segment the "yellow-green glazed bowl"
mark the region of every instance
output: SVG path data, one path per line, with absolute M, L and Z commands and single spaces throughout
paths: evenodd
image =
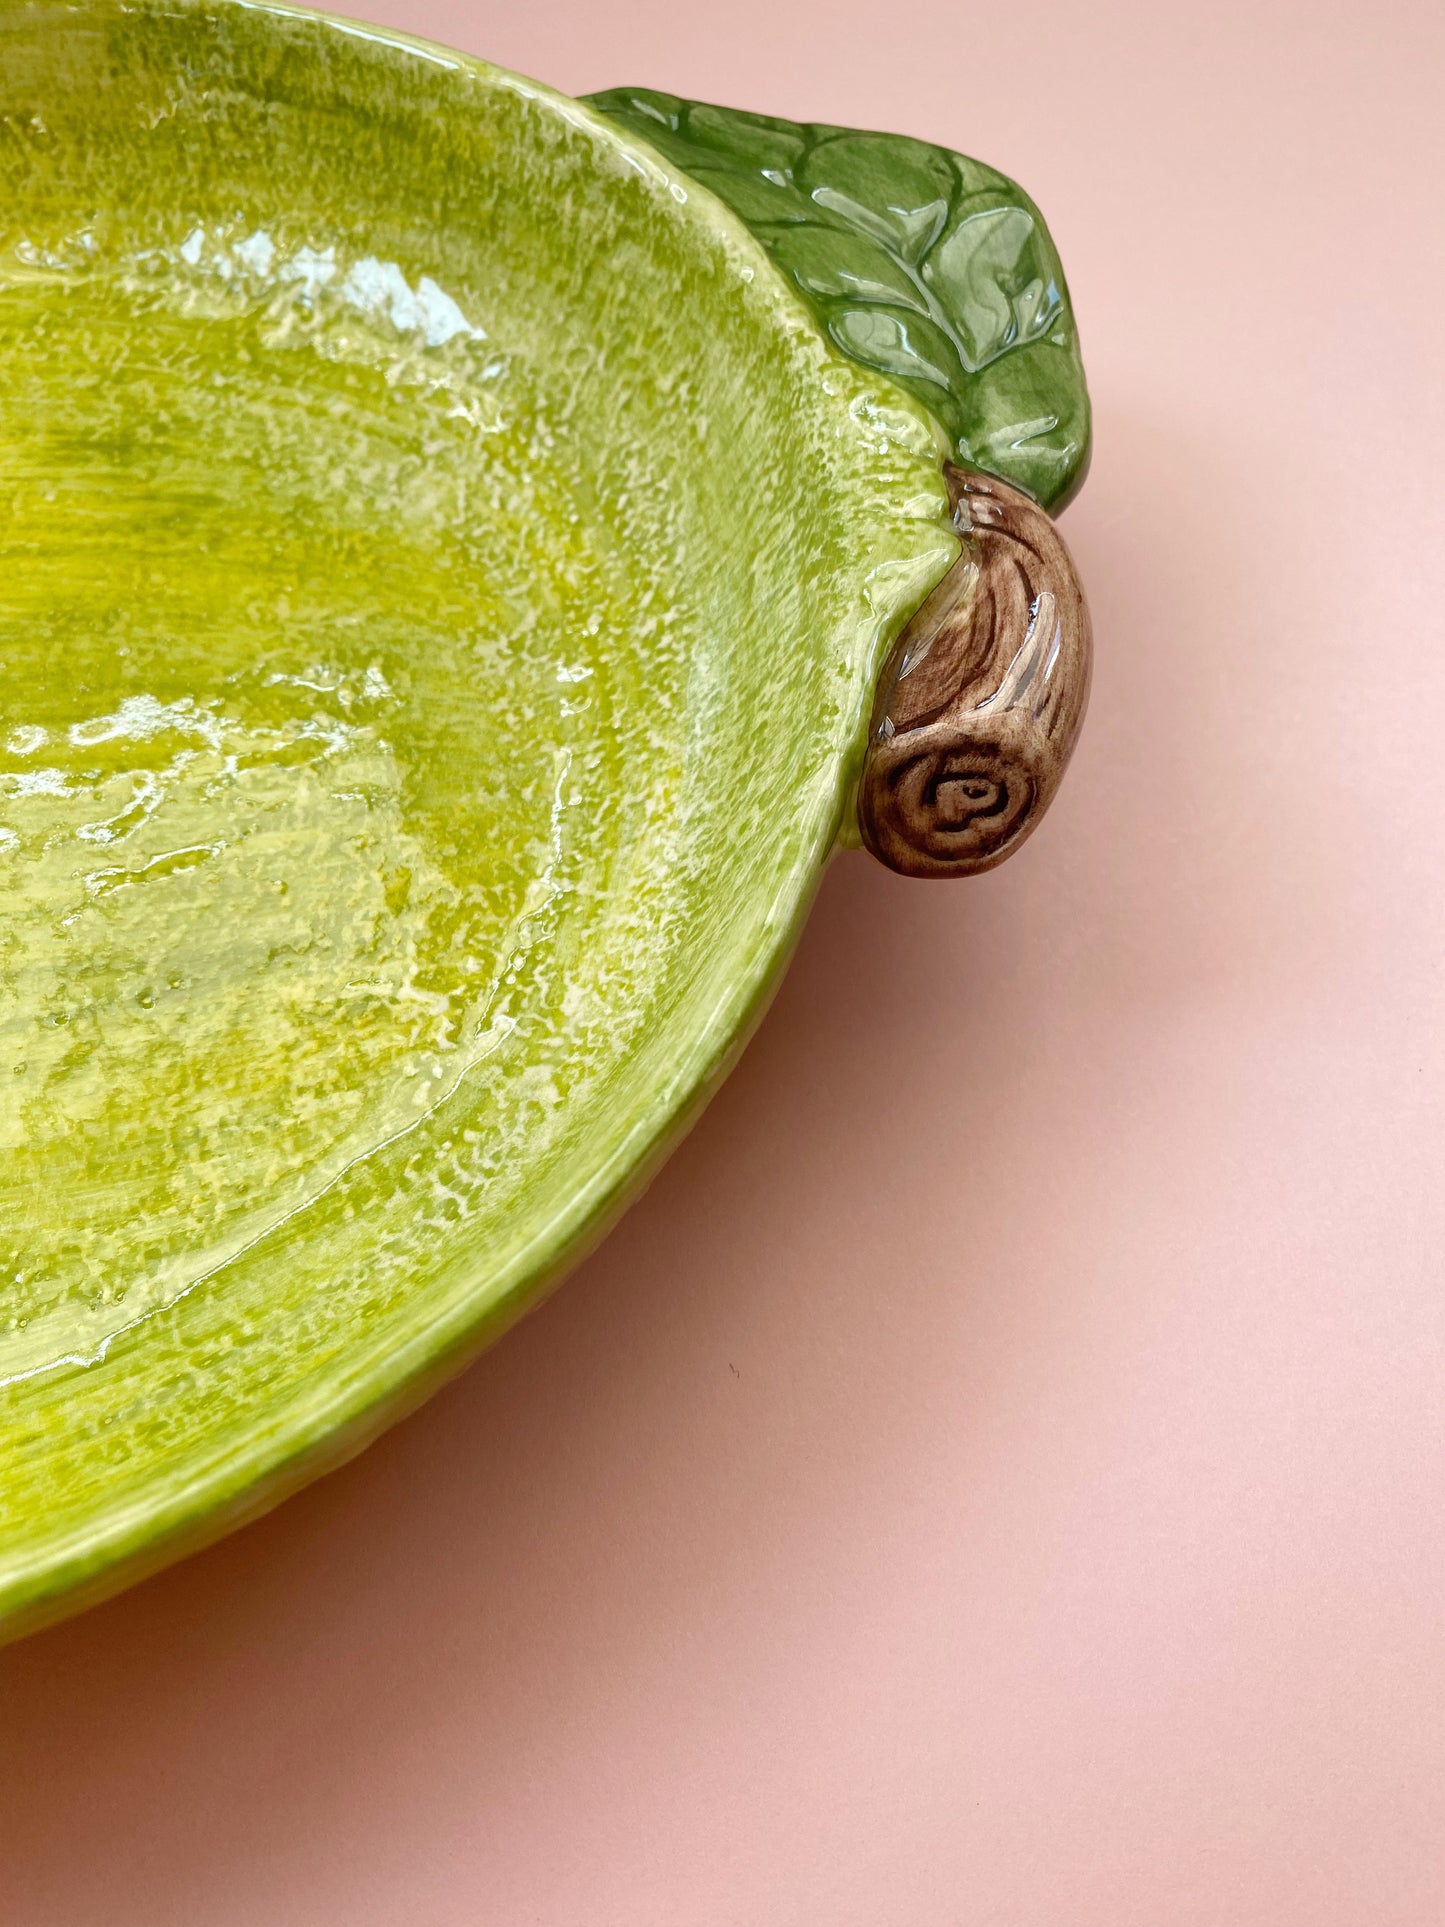
M 0 9 L 0 1279 L 0 1623 L 12 1633 L 101 1594 L 255 1512 L 356 1448 L 524 1310 L 635 1190 L 741 1045 L 879 761 L 861 832 L 880 852 L 931 781 L 938 874 L 995 778 L 895 762 L 909 731 L 959 736 L 959 677 L 910 709 L 899 635 L 932 590 L 929 642 L 977 624 L 992 503 L 1017 485 L 1039 523 L 1082 474 L 1088 422 L 1066 294 L 1032 206 L 998 176 L 967 264 L 965 176 L 940 222 L 861 189 L 808 186 L 828 134 L 633 94 L 586 106 L 472 59 L 352 24 L 240 1 L 38 4 Z M 1070 666 L 1065 588 L 1033 586 L 1003 663 L 1034 694 L 994 705 L 1039 731 Z M 960 357 L 931 388 L 925 325 L 956 334 Z M 745 219 L 759 179 L 798 204 Z

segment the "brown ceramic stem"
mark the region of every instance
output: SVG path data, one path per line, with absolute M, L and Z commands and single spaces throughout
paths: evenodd
M 948 466 L 945 473 L 964 552 L 903 631 L 883 670 L 859 792 L 858 817 L 864 843 L 888 867 L 912 877 L 954 877 L 986 871 L 1010 855 L 1036 826 L 1058 787 L 1083 719 L 1090 681 L 1091 635 L 1088 613 L 1071 559 L 1049 517 L 1028 496 L 993 477 Z

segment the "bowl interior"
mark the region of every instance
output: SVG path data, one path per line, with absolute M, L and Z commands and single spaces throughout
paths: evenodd
M 729 1047 L 782 951 L 833 834 L 880 647 L 949 558 L 934 446 L 923 416 L 833 357 L 723 211 L 575 105 L 480 64 L 317 18 L 236 6 L 128 10 L 37 5 L 0 14 L 0 496 L 0 891 L 0 1611 L 44 1600 L 338 1450 L 525 1299 L 616 1197 Z

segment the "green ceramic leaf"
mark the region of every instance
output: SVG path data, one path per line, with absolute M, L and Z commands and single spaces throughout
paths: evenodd
M 591 96 L 593 104 L 716 194 L 751 228 L 845 353 L 909 390 L 939 419 L 961 458 L 1024 487 L 1050 509 L 1064 505 L 1082 481 L 1089 453 L 1089 405 L 1073 316 L 1059 259 L 1037 208 L 1014 182 L 982 164 L 913 138 L 784 121 L 638 89 L 617 89 Z

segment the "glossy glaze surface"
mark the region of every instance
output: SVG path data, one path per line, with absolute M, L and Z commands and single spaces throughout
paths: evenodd
M 707 185 L 748 225 L 845 354 L 913 393 L 946 428 L 955 457 L 1022 488 L 1047 509 L 1061 509 L 1083 481 L 1090 447 L 1090 410 L 1073 314 L 1061 263 L 1038 209 L 1018 185 L 995 168 L 909 136 L 787 121 L 641 89 L 621 88 L 590 96 L 593 104 Z
M 418 296 L 395 266 L 214 225 L 168 246 L 108 251 L 14 243 L 1 304 L 9 375 L 0 394 L 0 470 L 12 487 L 1 600 L 7 681 L 0 759 L 0 887 L 7 909 L 0 1128 L 0 1371 L 9 1378 L 69 1354 L 82 1360 L 340 1186 L 384 1143 L 417 1136 L 486 1057 L 495 1060 L 480 1117 L 470 1102 L 465 1135 L 505 1145 L 520 1132 L 505 1073 L 521 1008 L 598 995 L 590 948 L 562 982 L 557 946 L 586 897 L 607 899 L 610 850 L 620 834 L 646 844 L 681 765 L 676 736 L 686 664 L 660 650 L 650 704 L 632 686 L 631 625 L 649 597 L 648 558 L 603 540 L 550 440 L 556 401 L 427 280 Z M 461 1208 L 483 1177 L 476 1151 L 453 1178 Z
M 8 914 L 0 951 L 0 1612 L 39 1611 L 69 1586 L 104 1583 L 262 1500 L 356 1440 L 523 1302 L 626 1187 L 733 1045 L 783 954 L 834 834 L 887 641 L 953 555 L 933 427 L 907 400 L 833 354 L 745 231 L 575 104 L 466 60 L 307 17 L 242 8 L 32 8 L 0 16 L 1 230 L 0 868 Z

